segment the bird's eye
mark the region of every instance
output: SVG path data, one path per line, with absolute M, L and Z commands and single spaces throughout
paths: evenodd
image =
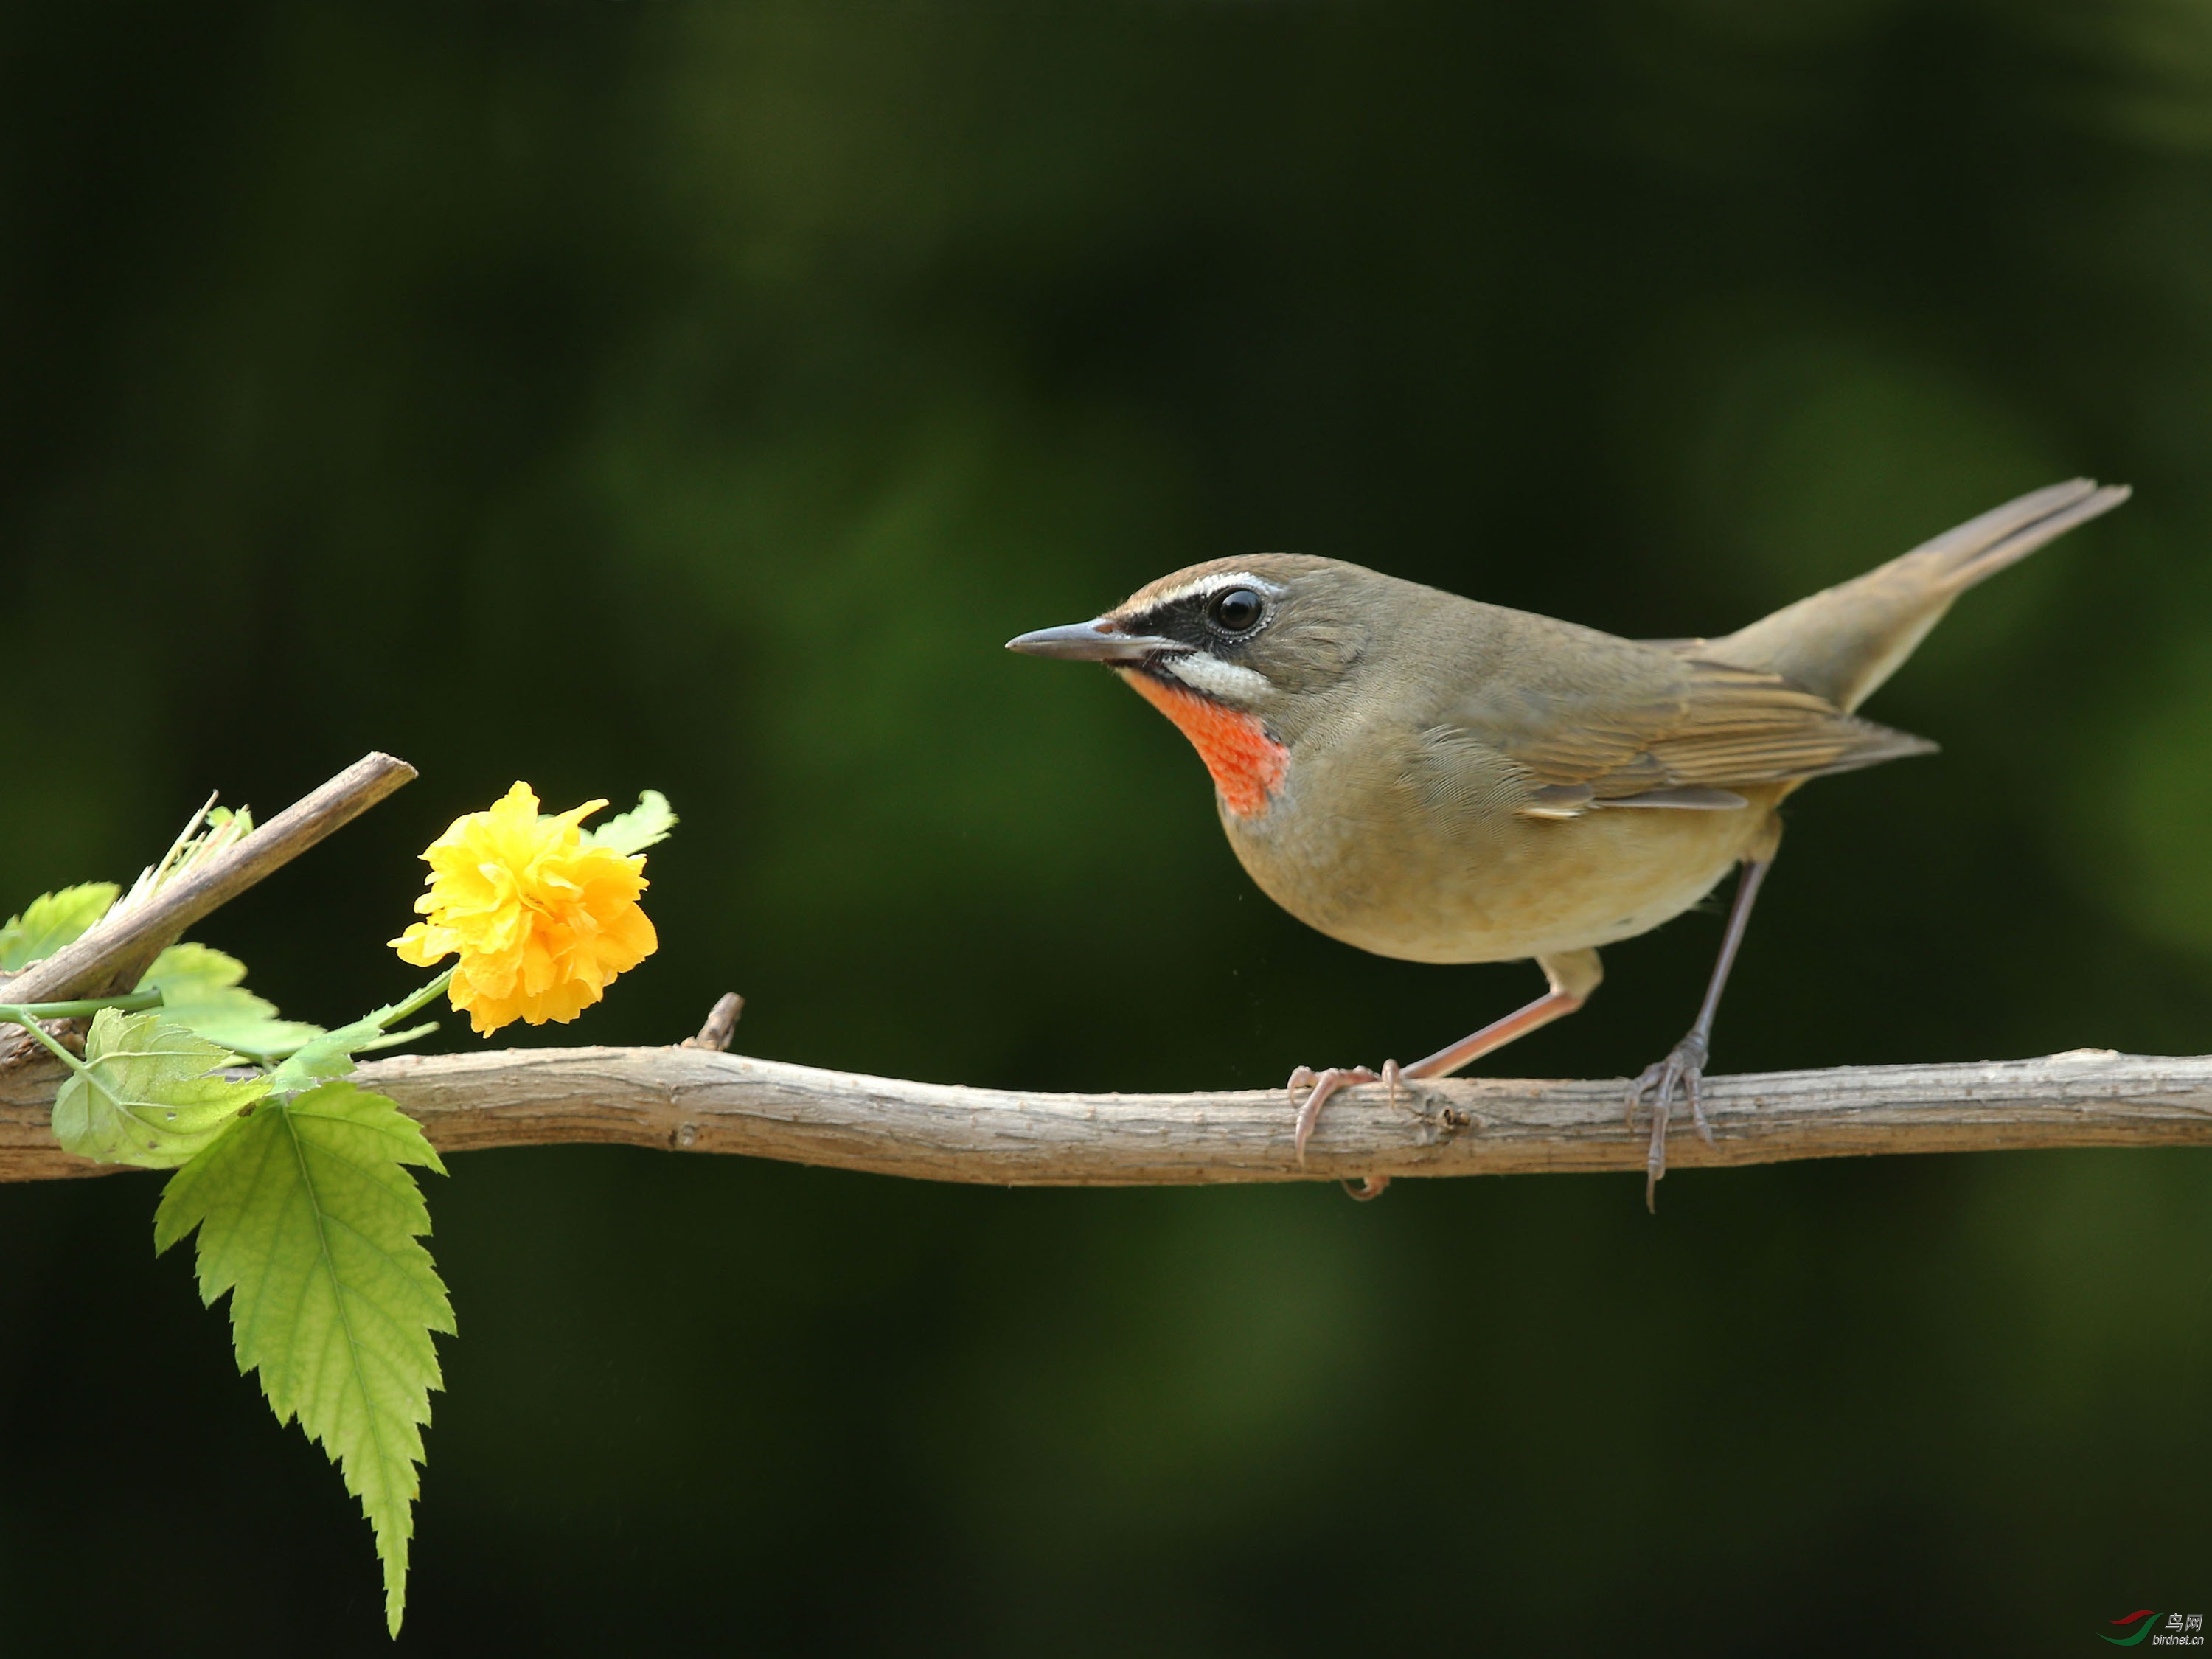
M 1225 590 L 1212 599 L 1208 608 L 1209 617 L 1214 624 L 1224 631 L 1234 634 L 1245 633 L 1258 624 L 1264 612 L 1264 603 L 1260 594 L 1252 588 L 1238 586 Z

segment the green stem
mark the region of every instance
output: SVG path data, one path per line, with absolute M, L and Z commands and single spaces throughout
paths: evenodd
M 88 1066 L 46 1031 L 35 1018 L 15 1019 L 26 1030 L 58 1059 L 80 1074 L 89 1074 Z M 0 1007 L 0 1018 L 12 1018 L 19 1013 L 22 1007 L 39 1005 Z
M 52 1054 L 80 1074 L 88 1071 L 86 1064 L 55 1039 L 38 1023 L 41 1020 L 87 1018 L 104 1009 L 133 1012 L 161 1006 L 162 994 L 157 989 L 134 993 L 125 996 L 15 1005 L 0 1005 L 0 1021 L 16 1024 L 27 1030 Z
M 386 1030 L 429 1003 L 447 989 L 456 969 L 450 967 L 401 1002 L 392 1006 L 379 1023 Z
M 0 1018 L 24 1024 L 33 1020 L 88 1018 L 105 1008 L 129 1013 L 162 1006 L 162 994 L 156 989 L 137 992 L 124 996 L 19 1005 L 0 1005 Z
M 404 1018 L 420 1009 L 445 991 L 453 975 L 454 969 L 449 968 L 398 1004 L 376 1012 L 376 1028 L 381 1030 L 388 1030 Z M 289 1047 L 252 1053 L 249 1057 L 264 1065 L 280 1062 L 300 1052 L 306 1044 L 294 1044 Z

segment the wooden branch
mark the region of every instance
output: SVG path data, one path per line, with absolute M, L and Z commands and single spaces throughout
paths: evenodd
M 21 1004 L 108 995 L 132 988 L 157 955 L 191 927 L 416 776 L 414 768 L 388 754 L 371 753 L 138 908 L 112 914 L 70 945 L 0 982 L 7 1001 Z
M 724 1054 L 743 1004 L 732 994 L 719 1001 L 699 1035 L 674 1048 L 493 1050 L 459 1056 L 398 1057 L 363 1066 L 358 1081 L 398 1101 L 442 1151 L 578 1141 L 755 1156 L 920 1178 L 1019 1185 L 1139 1185 L 1365 1178 L 1371 1191 L 1393 1176 L 1642 1169 L 1646 1139 L 1624 1122 L 1624 1081 L 1460 1079 L 1405 1085 L 1396 1099 L 1379 1084 L 1339 1093 L 1300 1164 L 1289 1103 L 1281 1091 L 1121 1097 L 994 1091 L 870 1078 Z M 1715 1146 L 1678 1129 L 1669 1151 L 1674 1166 L 1729 1165 L 1840 1155 L 2069 1146 L 2212 1144 L 2212 1057 L 2165 1059 L 2082 1049 L 2035 1060 L 1754 1074 L 1713 1079 L 1704 1091 Z M 112 915 L 72 945 L 3 981 L 15 1004 L 102 995 L 133 986 L 156 953 L 198 921 L 416 775 L 404 761 L 373 753 L 141 908 Z M 0 1060 L 0 1182 L 115 1172 L 59 1148 L 49 1123 L 61 1067 L 40 1049 Z
M 1345 1091 L 1331 1101 L 1302 1167 L 1292 1154 L 1292 1117 L 1281 1091 L 1164 1095 L 1073 1095 L 965 1088 L 865 1077 L 684 1047 L 502 1050 L 384 1060 L 363 1066 L 356 1080 L 398 1101 L 443 1152 L 577 1141 L 751 1156 L 921 1178 L 1011 1185 L 1139 1185 L 1643 1169 L 1645 1136 L 1623 1124 L 1623 1081 L 1462 1079 L 1407 1087 L 1395 1108 L 1380 1085 Z M 1704 1095 L 1717 1146 L 1698 1142 L 1679 1107 L 1668 1155 L 1676 1169 L 1862 1154 L 2101 1146 L 2212 1145 L 2212 1057 L 2156 1058 L 2082 1049 L 2037 1060 L 1725 1076 L 1710 1080 Z M 46 1127 L 58 1067 L 43 1060 L 0 1074 L 0 1182 L 99 1173 L 109 1169 L 62 1153 Z

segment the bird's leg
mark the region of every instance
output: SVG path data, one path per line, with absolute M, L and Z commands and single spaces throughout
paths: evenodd
M 1395 1105 L 1399 1081 L 1443 1077 L 1539 1027 L 1582 1007 L 1603 976 L 1596 951 L 1584 950 L 1536 958 L 1551 987 L 1547 994 L 1442 1050 L 1406 1067 L 1388 1060 L 1380 1073 L 1365 1067 L 1337 1067 L 1317 1073 L 1302 1065 L 1292 1073 L 1289 1085 L 1291 1103 L 1298 1113 L 1294 1142 L 1300 1162 L 1323 1104 L 1339 1088 L 1361 1083 L 1384 1082 L 1389 1085 Z M 1303 1086 L 1311 1090 L 1301 1108 L 1296 1091 Z M 1358 1196 L 1378 1196 L 1380 1186 Z
M 1698 1135 L 1710 1146 L 1714 1140 L 1702 1110 L 1700 1093 L 1704 1066 L 1710 1056 L 1710 1040 L 1717 1011 L 1761 884 L 1772 861 L 1769 856 L 1744 861 L 1721 949 L 1699 1012 L 1692 1029 L 1664 1060 L 1648 1067 L 1630 1084 L 1626 1093 L 1627 1121 L 1632 1130 L 1637 1109 L 1647 1093 L 1655 1091 L 1651 1137 L 1647 1155 L 1647 1208 L 1656 1212 L 1656 1183 L 1665 1174 L 1665 1145 L 1672 1103 L 1678 1087 L 1686 1097 Z
M 1399 1075 L 1410 1080 L 1446 1076 L 1522 1036 L 1582 1007 L 1603 977 L 1596 951 L 1587 950 L 1537 957 L 1538 966 L 1545 972 L 1550 988 L 1547 994 L 1440 1051 L 1400 1070 Z

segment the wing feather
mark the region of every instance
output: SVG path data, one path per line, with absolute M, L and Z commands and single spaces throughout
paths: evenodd
M 1691 656 L 1704 641 L 1685 641 L 1618 665 L 1601 684 L 1582 687 L 1544 686 L 1540 693 L 1479 696 L 1452 724 L 1477 744 L 1504 757 L 1527 775 L 1531 797 L 1522 810 L 1548 817 L 1566 817 L 1611 805 L 1664 806 L 1715 804 L 1711 797 L 1668 793 L 1797 781 L 1932 750 L 1936 745 L 1922 738 L 1844 713 L 1820 696 L 1781 676 Z

